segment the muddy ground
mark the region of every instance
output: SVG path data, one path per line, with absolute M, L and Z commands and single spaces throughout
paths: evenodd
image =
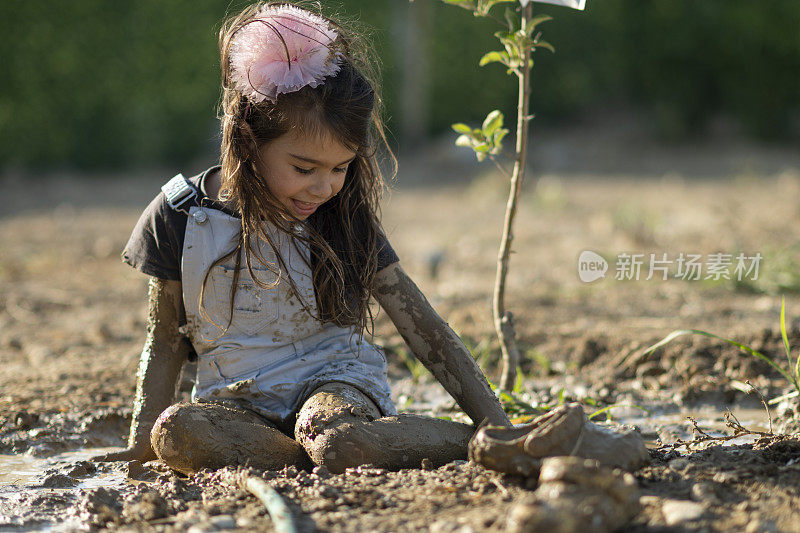
M 643 349 L 677 328 L 704 329 L 745 342 L 784 363 L 779 324 L 781 294 L 787 297 L 789 340 L 800 346 L 800 172 L 792 164 L 763 167 L 730 157 L 717 176 L 702 172 L 648 169 L 620 174 L 593 174 L 567 166 L 544 172 L 537 188 L 528 187 L 521 198 L 508 293 L 525 359 L 519 399 L 533 406 L 572 400 L 585 402 L 587 413 L 614 403 L 642 406 L 613 408 L 611 424 L 625 422 L 638 426 L 651 447 L 652 464 L 635 472 L 642 507 L 624 531 L 800 531 L 800 434 L 793 435 L 795 403 L 771 408 L 775 436 L 756 435 L 729 442 L 710 441 L 689 447 L 675 445 L 696 435 L 687 414 L 713 436 L 724 433 L 723 412 L 729 408 L 746 428 L 768 434 L 770 425 L 756 394 L 747 394 L 747 380 L 768 399 L 790 391 L 787 381 L 767 365 L 726 344 L 698 336 L 682 338 L 650 356 Z M 5 176 L 0 232 L 0 530 L 77 529 L 101 528 L 152 531 L 271 530 L 272 523 L 257 499 L 225 482 L 230 472 L 205 472 L 186 478 L 155 463 L 89 464 L 90 449 L 121 446 L 129 423 L 137 360 L 144 336 L 146 278 L 119 262 L 119 253 L 141 210 L 169 172 L 109 180 L 64 175 L 40 179 Z M 497 378 L 497 349 L 489 318 L 496 251 L 504 207 L 505 184 L 489 173 L 466 183 L 401 180 L 384 205 L 385 228 L 405 267 L 440 312 L 465 339 L 493 380 Z M 511 510 L 535 488 L 535 480 L 510 478 L 464 461 L 437 468 L 388 472 L 367 467 L 336 476 L 299 471 L 257 472 L 284 497 L 303 530 L 366 531 L 494 531 L 506 528 Z M 674 260 L 681 253 L 763 254 L 758 280 L 646 280 L 646 262 L 640 280 L 614 280 L 618 253 L 666 254 Z M 411 360 L 385 316 L 376 322 L 377 341 L 388 349 L 395 403 L 404 411 L 463 417 L 439 386 Z M 588 284 L 579 280 L 577 258 L 583 250 L 595 251 L 611 263 L 605 278 Z

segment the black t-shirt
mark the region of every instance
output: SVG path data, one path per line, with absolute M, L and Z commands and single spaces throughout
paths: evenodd
M 160 192 L 144 211 L 137 223 L 129 240 L 122 253 L 122 260 L 143 273 L 159 278 L 169 280 L 181 280 L 181 260 L 188 214 L 173 209 L 168 205 L 164 193 Z M 212 173 L 219 170 L 219 165 L 188 179 L 199 193 L 199 198 L 194 201 L 196 205 L 220 210 L 232 216 L 237 215 L 218 202 L 208 197 L 205 187 L 206 178 Z M 381 232 L 378 236 L 377 251 L 378 271 L 400 260 L 384 235 Z

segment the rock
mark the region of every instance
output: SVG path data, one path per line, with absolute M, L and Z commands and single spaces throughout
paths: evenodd
M 665 500 L 662 505 L 662 513 L 668 526 L 672 526 L 699 519 L 704 514 L 705 510 L 701 504 L 695 502 L 684 500 Z
M 551 533 L 570 533 L 585 531 L 600 533 L 613 531 L 626 525 L 640 510 L 638 489 L 635 480 L 631 474 L 601 466 L 596 460 L 583 459 L 575 457 L 554 457 L 543 460 L 539 481 L 539 487 L 532 495 L 513 507 L 509 516 L 508 530 L 516 533 L 540 531 Z
M 331 477 L 329 470 L 324 465 L 320 465 L 313 468 L 312 473 L 321 479 L 325 479 Z
M 679 473 L 683 473 L 688 469 L 690 464 L 688 459 L 683 457 L 679 457 L 669 461 L 668 465 L 669 469 Z
M 219 515 L 213 517 L 209 519 L 209 523 L 213 526 L 219 530 L 225 530 L 234 529 L 238 526 L 234 517 L 230 515 Z
M 421 462 L 421 469 L 424 470 L 429 471 L 434 470 L 434 467 L 431 461 L 427 458 L 423 458 Z
M 36 414 L 32 414 L 25 410 L 17 412 L 13 417 L 14 424 L 18 430 L 27 430 L 33 427 L 39 420 L 39 416 Z
M 338 489 L 327 485 L 322 484 L 317 488 L 317 492 L 320 497 L 333 500 L 337 499 L 341 494 Z
M 703 481 L 705 482 L 699 482 L 692 485 L 691 492 L 692 499 L 700 503 L 706 503 L 710 505 L 715 505 L 720 503 L 720 500 L 716 493 L 717 489 L 716 485 L 711 482 Z

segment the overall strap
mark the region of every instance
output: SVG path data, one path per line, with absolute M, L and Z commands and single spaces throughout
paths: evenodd
M 198 198 L 198 191 L 180 172 L 161 187 L 168 204 L 174 210 L 188 214 L 186 207 Z

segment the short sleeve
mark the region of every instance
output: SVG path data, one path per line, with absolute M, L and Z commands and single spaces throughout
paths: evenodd
M 377 252 L 377 271 L 379 271 L 400 260 L 399 258 L 394 250 L 389 243 L 385 235 L 382 232 L 378 234 L 376 246 Z
M 122 253 L 122 260 L 129 265 L 146 274 L 166 280 L 181 280 L 181 259 L 187 219 L 186 215 L 169 207 L 162 192 L 149 204 L 140 217 L 127 244 Z

